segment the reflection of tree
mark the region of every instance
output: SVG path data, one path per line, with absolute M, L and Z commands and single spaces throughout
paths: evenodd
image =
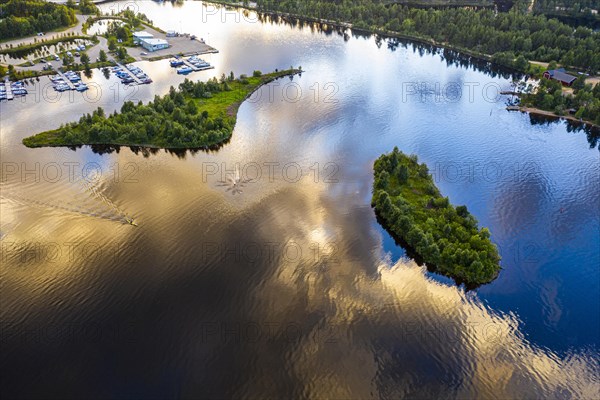
M 600 128 L 590 126 L 586 124 L 570 120 L 566 120 L 566 128 L 568 132 L 573 133 L 584 132 L 585 134 L 591 149 L 598 147 L 599 151 L 600 149 L 598 143 L 600 139 Z M 561 118 L 558 116 L 550 116 L 533 114 L 529 114 L 531 125 L 549 125 L 560 122 Z

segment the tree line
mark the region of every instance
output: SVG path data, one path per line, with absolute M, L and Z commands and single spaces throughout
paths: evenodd
M 497 12 L 493 9 L 462 7 L 434 8 L 417 8 L 379 0 L 256 0 L 257 11 L 283 13 L 340 23 L 352 23 L 355 28 L 371 31 L 386 31 L 431 40 L 440 44 L 448 44 L 486 55 L 502 54 L 497 60 L 516 60 L 520 55 L 525 61 L 534 60 L 547 62 L 554 61 L 594 73 L 600 70 L 600 33 L 583 26 L 574 28 L 555 19 L 522 11 L 516 6 L 507 12 Z
M 439 272 L 471 285 L 486 283 L 492 280 L 498 275 L 500 258 L 496 247 L 490 240 L 490 233 L 487 228 L 479 229 L 476 218 L 470 214 L 465 206 L 453 207 L 447 197 L 442 197 L 435 185 L 426 165 L 418 163 L 416 155 L 408 156 L 399 151 L 397 147 L 391 153 L 383 155 L 376 160 L 374 166 L 374 183 L 372 204 L 380 217 L 385 221 L 386 228 L 403 240 L 431 267 L 435 267 Z

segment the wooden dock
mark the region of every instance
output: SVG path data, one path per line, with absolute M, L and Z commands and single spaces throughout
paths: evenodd
M 123 70 L 134 80 L 136 84 L 141 85 L 143 82 L 134 74 L 127 68 L 123 65 L 115 61 L 116 65 Z
M 70 90 L 75 90 L 75 86 L 64 74 L 64 73 L 59 70 L 56 70 L 57 74 L 62 78 L 69 87 Z
M 5 84 L 6 94 L 7 100 L 12 100 L 14 99 L 14 95 L 12 92 L 12 88 L 11 83 L 8 76 L 6 76 L 5 79 Z

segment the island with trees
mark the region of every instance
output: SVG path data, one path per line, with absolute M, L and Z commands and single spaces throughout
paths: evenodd
M 453 207 L 447 197 L 442 196 L 435 185 L 426 165 L 418 163 L 416 155 L 407 156 L 396 148 L 391 153 L 383 155 L 376 160 L 374 166 L 374 181 L 372 205 L 385 228 L 409 250 L 414 252 L 427 266 L 444 275 L 451 277 L 458 283 L 464 283 L 468 288 L 489 282 L 496 278 L 500 269 L 500 257 L 497 249 L 490 239 L 490 231 L 486 228 L 479 229 L 477 220 L 469 212 L 465 206 Z
M 174 149 L 194 149 L 214 147 L 228 141 L 236 123 L 237 111 L 242 102 L 263 85 L 286 76 L 290 77 L 301 72 L 301 68 L 292 68 L 267 74 L 256 71 L 249 77 L 242 75 L 236 79 L 233 72 L 228 76 L 222 75 L 220 80 L 214 78 L 206 82 L 194 82 L 187 79 L 179 85 L 178 91 L 172 87 L 169 93 L 162 97 L 156 96 L 149 104 L 125 102 L 119 112 L 107 115 L 101 107 L 90 114 L 83 115 L 77 122 L 65 124 L 56 129 L 25 138 L 22 142 L 29 147 L 99 145 L 118 145 L 142 147 Z

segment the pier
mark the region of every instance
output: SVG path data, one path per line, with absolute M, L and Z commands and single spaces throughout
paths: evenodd
M 11 83 L 8 76 L 5 77 L 5 82 L 6 96 L 7 100 L 12 100 L 14 99 L 14 95 L 12 92 L 12 88 Z

